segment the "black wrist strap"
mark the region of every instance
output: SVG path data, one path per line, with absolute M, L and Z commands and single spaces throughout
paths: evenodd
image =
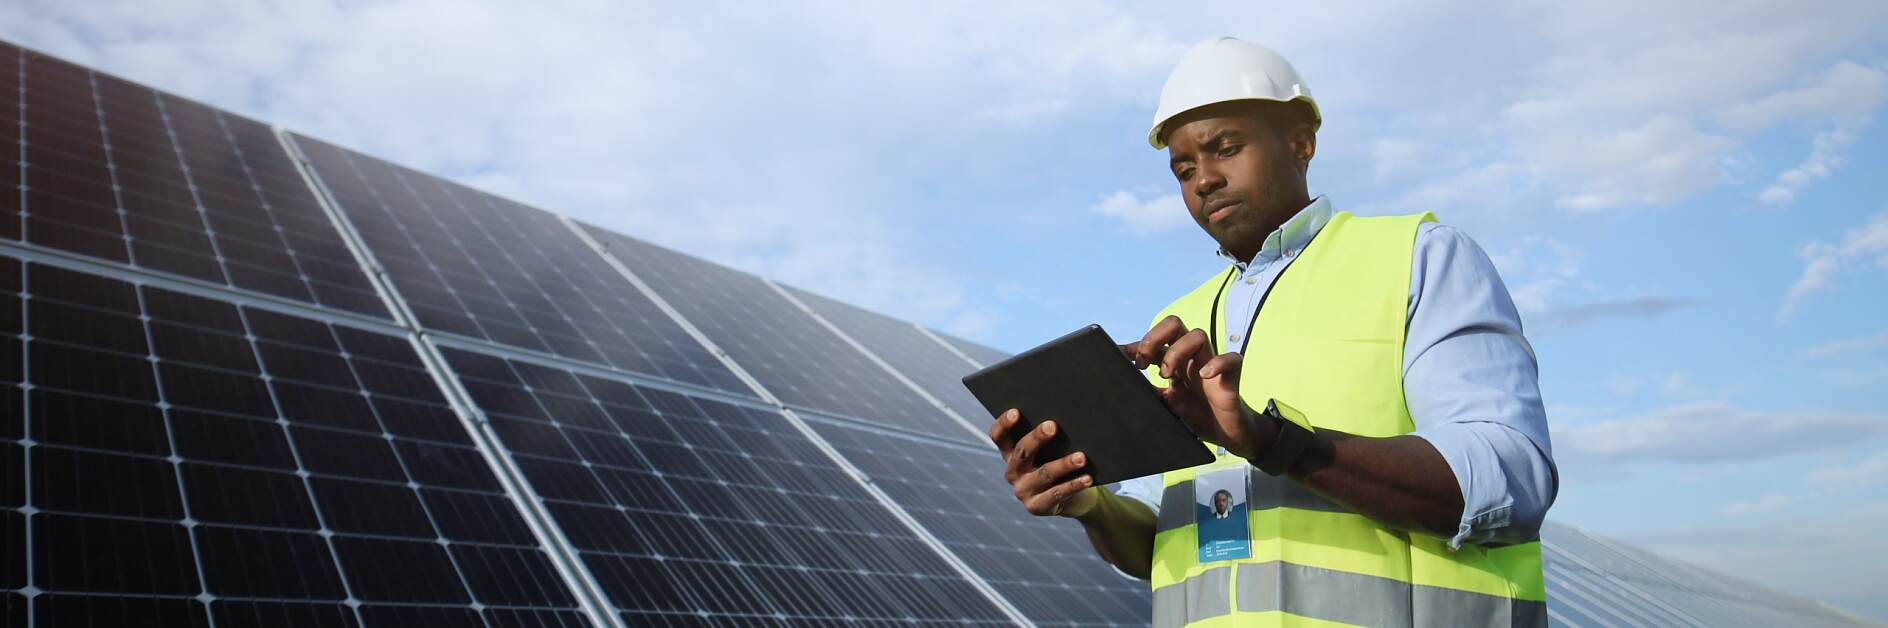
M 1268 401 L 1266 409 L 1262 414 L 1273 421 L 1279 430 L 1272 443 L 1260 460 L 1254 464 L 1269 475 L 1278 476 L 1287 473 L 1296 463 L 1315 437 L 1313 432 L 1299 423 L 1287 417 L 1287 413 L 1294 415 L 1300 414 L 1274 399 Z

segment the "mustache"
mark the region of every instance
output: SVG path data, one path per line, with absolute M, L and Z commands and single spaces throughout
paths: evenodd
M 1223 194 L 1216 194 L 1207 196 L 1200 206 L 1202 215 L 1208 215 L 1220 208 L 1228 205 L 1246 201 L 1245 195 L 1240 193 L 1225 193 Z

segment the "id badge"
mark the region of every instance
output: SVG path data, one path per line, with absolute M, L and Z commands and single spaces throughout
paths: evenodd
M 1247 472 L 1243 463 L 1238 465 L 1197 475 L 1194 482 L 1195 489 L 1194 506 L 1198 546 L 1198 562 L 1202 563 L 1249 558 L 1252 552 L 1247 512 Z

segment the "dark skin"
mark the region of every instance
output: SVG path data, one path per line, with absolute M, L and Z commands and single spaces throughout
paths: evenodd
M 1190 214 L 1226 251 L 1248 262 L 1260 249 L 1266 237 L 1310 202 L 1304 177 L 1317 145 L 1310 124 L 1277 122 L 1277 109 L 1236 102 L 1213 105 L 1186 112 L 1167 123 L 1170 163 Z M 1336 503 L 1394 528 L 1447 538 L 1455 534 L 1464 506 L 1458 483 L 1443 457 L 1424 439 L 1407 435 L 1384 438 L 1360 437 L 1320 428 L 1312 444 L 1286 475 Z M 1032 457 L 1055 435 L 1055 422 L 1046 421 L 1020 438 L 1013 434 L 1021 416 L 1013 409 L 993 421 L 988 434 L 1006 460 L 1004 476 L 1027 511 L 1036 515 L 1073 517 L 1082 523 L 1098 554 L 1132 576 L 1148 577 L 1156 515 L 1143 505 L 1092 486 L 1081 452 L 1041 464 Z M 1205 330 L 1187 327 L 1171 316 L 1155 325 L 1141 340 L 1121 347 L 1140 368 L 1155 365 L 1171 385 L 1160 390 L 1164 402 L 1198 435 L 1249 461 L 1262 458 L 1276 436 L 1276 426 L 1258 416 L 1251 405 L 1266 401 L 1241 399 L 1238 392 L 1241 356 L 1232 352 L 1215 355 Z

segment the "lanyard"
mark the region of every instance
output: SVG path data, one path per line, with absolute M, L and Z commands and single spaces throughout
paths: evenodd
M 1317 240 L 1324 230 L 1320 229 L 1305 246 L 1300 249 L 1298 253 L 1286 261 L 1285 265 L 1268 285 L 1253 312 L 1247 328 L 1246 336 L 1239 349 L 1240 354 L 1245 353 L 1255 335 L 1257 319 L 1272 291 L 1284 277 L 1284 275 L 1298 259 L 1302 257 Z M 1222 353 L 1218 331 L 1218 323 L 1221 313 L 1221 302 L 1233 278 L 1239 274 L 1237 264 L 1227 270 L 1226 276 L 1216 293 L 1209 314 L 1209 341 L 1213 347 L 1215 356 Z

